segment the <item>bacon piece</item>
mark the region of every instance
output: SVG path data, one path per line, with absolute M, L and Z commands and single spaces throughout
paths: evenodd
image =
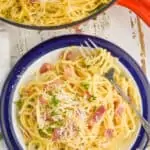
M 62 59 L 64 55 L 64 51 L 62 51 L 59 56 L 60 59 Z
M 40 72 L 41 74 L 53 69 L 55 67 L 53 65 L 48 63 L 44 63 L 40 68 Z
M 86 99 L 90 99 L 92 95 L 87 91 L 85 91 L 84 94 L 84 96 Z
M 102 117 L 104 114 L 106 110 L 104 106 L 102 104 L 96 111 L 89 121 L 88 125 L 89 129 L 91 129 L 93 125 L 99 121 Z
M 74 61 L 77 57 L 78 55 L 79 57 L 79 52 L 75 51 L 70 51 L 66 54 L 66 58 L 64 59 L 69 60 L 70 60 Z M 60 56 L 61 59 L 64 54 L 64 51 L 63 51 Z
M 29 89 L 27 89 L 27 91 L 26 89 L 24 93 L 28 96 L 32 95 L 32 91 Z
M 44 87 L 44 90 L 52 90 L 57 87 L 63 84 L 63 80 L 59 79 L 57 79 L 52 82 L 48 84 L 47 83 Z
M 58 141 L 56 140 L 60 139 L 61 135 L 62 134 L 60 129 L 59 128 L 55 128 L 52 135 L 52 140 L 54 141 Z
M 47 112 L 44 112 L 41 117 L 42 117 L 42 118 L 45 122 L 47 120 L 46 116 L 47 118 Z
M 113 135 L 114 130 L 110 128 L 109 128 L 105 130 L 104 136 L 107 138 L 111 138 Z
M 50 114 L 49 115 L 46 111 L 44 114 L 44 117 L 45 121 L 54 121 Z
M 40 104 L 47 104 L 47 100 L 42 96 L 40 96 L 39 99 Z
M 69 67 L 68 66 L 64 68 L 64 74 L 65 78 L 67 78 L 71 77 L 76 76 L 74 69 L 75 68 Z
M 119 116 L 121 116 L 124 111 L 124 105 L 123 104 L 119 104 L 119 105 L 116 109 L 115 114 Z
M 72 52 L 71 51 L 67 53 L 66 60 L 73 60 L 74 58 L 74 56 Z
M 79 52 L 73 51 L 71 51 L 67 53 L 66 60 L 73 60 L 71 61 L 77 60 L 75 59 L 79 56 Z

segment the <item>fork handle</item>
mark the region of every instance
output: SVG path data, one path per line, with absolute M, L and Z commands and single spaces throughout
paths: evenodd
M 118 93 L 119 94 L 123 97 L 123 98 L 131 107 L 135 112 L 137 116 L 138 116 L 145 131 L 148 137 L 149 143 L 150 145 L 150 124 L 141 114 L 136 108 L 134 104 L 132 102 L 130 98 L 130 97 L 127 96 L 123 91 L 118 84 L 116 84 L 112 79 L 111 82 L 114 86 Z

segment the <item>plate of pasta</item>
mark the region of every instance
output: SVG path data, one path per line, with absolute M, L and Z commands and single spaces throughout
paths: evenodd
M 103 39 L 87 35 L 67 35 L 65 36 L 57 37 L 44 42 L 38 45 L 32 49 L 19 60 L 10 73 L 4 85 L 1 97 L 1 107 L 0 111 L 2 132 L 7 145 L 9 149 L 28 150 L 114 150 L 123 150 L 140 148 L 143 149 L 146 144 L 145 134 L 141 126 L 138 118 L 134 112 L 116 91 L 113 86 L 104 75 L 111 68 L 115 69 L 114 79 L 131 99 L 138 109 L 148 121 L 150 118 L 150 102 L 147 100 L 150 95 L 148 81 L 138 65 L 130 56 L 117 46 Z M 81 44 L 87 49 L 88 49 L 83 43 L 88 39 L 90 39 L 96 43 L 100 48 L 93 49 L 91 56 L 83 57 Z

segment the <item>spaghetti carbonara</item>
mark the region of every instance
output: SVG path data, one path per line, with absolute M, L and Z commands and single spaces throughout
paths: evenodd
M 114 68 L 115 70 L 114 78 L 118 84 L 122 87 L 123 91 L 128 95 L 140 111 L 140 102 L 137 90 L 134 85 L 131 78 L 125 75 L 123 71 L 118 64 L 118 60 L 105 50 L 101 48 L 94 50 L 91 56 L 84 58 L 81 54 L 78 47 L 67 47 L 61 54 L 58 60 L 53 64 L 47 62 L 43 64 L 35 74 L 34 78 L 26 83 L 27 84 L 21 86 L 19 92 L 20 97 L 17 103 L 18 108 L 17 115 L 19 123 L 19 127 L 22 133 L 27 150 L 104 150 L 123 150 L 122 146 L 127 140 L 131 145 L 133 141 L 128 141 L 134 134 L 138 132 L 138 126 L 139 122 L 137 116 L 128 105 L 116 91 L 111 83 L 106 79 L 104 75 L 110 68 Z
M 102 7 L 110 2 L 112 0 L 0 0 L 0 17 L 17 22 L 23 24 L 33 25 L 40 26 L 56 26 L 65 24 L 80 20 L 81 19 L 88 16 L 95 11 L 96 11 L 97 8 Z

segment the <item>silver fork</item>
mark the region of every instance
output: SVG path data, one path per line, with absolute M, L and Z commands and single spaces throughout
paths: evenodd
M 148 141 L 147 139 L 147 146 L 150 146 L 150 124 L 142 115 L 137 109 L 135 105 L 132 102 L 129 96 L 127 96 L 121 88 L 115 81 L 113 77 L 114 75 L 115 70 L 112 67 L 108 72 L 103 75 L 111 82 L 111 83 L 114 87 L 118 93 L 120 95 L 121 95 L 124 101 L 129 104 L 129 105 L 133 110 L 139 118 L 142 125 L 146 133 Z M 82 44 L 80 50 L 82 56 L 84 57 L 92 55 L 91 51 L 89 50 L 93 50 L 93 48 L 99 49 L 98 48 L 98 46 L 90 39 L 86 40 L 88 41 L 84 41 L 84 46 L 85 44 L 87 48 L 88 47 L 88 48 L 89 49 L 85 48 Z

